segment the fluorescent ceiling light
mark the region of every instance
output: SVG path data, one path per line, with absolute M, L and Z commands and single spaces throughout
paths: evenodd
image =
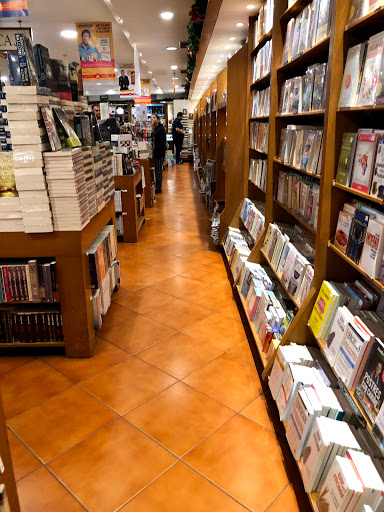
M 244 25 L 245 24 L 240 22 L 235 25 L 238 27 L 243 27 Z
M 160 15 L 162 19 L 167 20 L 169 20 L 173 18 L 174 14 L 171 12 L 162 12 Z
M 64 30 L 59 34 L 64 38 L 69 39 L 73 39 L 77 38 L 77 32 L 73 30 Z
M 175 70 L 179 67 L 176 65 L 172 65 L 171 68 L 173 70 Z
M 254 6 L 256 5 L 251 4 L 248 4 L 246 8 L 250 10 L 257 8 Z
M 103 85 L 100 83 L 96 83 L 96 85 Z
M 166 47 L 166 50 L 170 51 L 174 51 L 177 50 L 177 47 L 173 46 L 168 46 L 170 47 Z
M 236 38 L 232 36 L 232 37 L 229 38 L 230 41 L 234 41 Z

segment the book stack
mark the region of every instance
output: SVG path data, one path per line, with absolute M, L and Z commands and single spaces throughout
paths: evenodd
M 81 148 L 70 148 L 59 151 L 44 154 L 45 165 L 54 223 L 55 230 L 62 231 L 81 231 L 89 221 L 88 197 L 84 171 L 83 153 Z
M 47 90 L 34 86 L 15 87 L 9 86 L 5 90 L 6 100 L 0 100 L 6 110 L 2 115 L 7 118 L 9 131 L 11 131 L 15 180 L 20 199 L 23 216 L 24 229 L 26 233 L 53 232 L 52 218 L 43 167 L 43 152 L 50 149 L 49 139 L 40 110 L 38 105 L 48 105 L 49 100 L 46 94 Z
M 315 126 L 295 125 L 288 125 L 286 129 L 282 129 L 281 133 L 279 155 L 281 162 L 314 174 L 321 174 L 322 154 L 322 146 L 323 130 Z
M 340 211 L 334 240 L 334 246 L 342 252 L 358 265 L 371 279 L 377 279 L 384 284 L 383 255 L 384 257 L 384 217 L 379 211 L 360 203 L 354 204 L 345 203 L 342 211 Z
M 0 343 L 26 343 L 49 342 L 59 342 L 64 340 L 62 317 L 60 311 L 56 310 L 43 311 L 41 310 L 28 308 L 21 311 L 13 310 L 6 310 L 0 311 Z
M 256 57 L 255 55 L 253 59 L 252 78 L 252 82 L 254 83 L 261 79 L 269 74 L 271 70 L 272 56 L 272 41 L 270 40 L 258 51 Z
M 280 171 L 276 185 L 276 198 L 280 203 L 284 205 L 289 209 L 296 213 L 308 224 L 312 226 L 316 229 L 317 225 L 320 190 L 320 186 L 316 183 L 310 177 L 288 172 Z
M 112 157 L 112 172 L 114 176 L 118 176 L 123 175 L 123 155 L 121 154 L 113 154 Z
M 273 0 L 269 0 L 263 5 L 262 5 L 259 11 L 257 20 L 255 21 L 254 30 L 254 41 L 256 46 L 261 39 L 268 33 L 269 33 L 272 28 L 273 20 L 273 14 L 274 4 Z
M 282 64 L 283 65 L 297 58 L 304 52 L 328 37 L 330 28 L 330 0 L 312 0 L 312 2 L 304 8 L 296 18 L 292 18 L 288 23 L 283 51 Z
M 269 87 L 261 91 L 252 90 L 251 107 L 251 117 L 258 117 L 269 116 L 270 112 L 270 87 Z
M 29 261 L 0 265 L 0 303 L 4 303 L 23 302 L 27 301 L 32 302 L 44 302 L 48 303 L 59 302 L 58 283 L 56 265 L 56 261 L 45 263 L 34 260 L 29 260 Z
M 295 114 L 305 112 L 324 110 L 325 106 L 327 75 L 327 64 L 314 64 L 308 68 L 305 76 L 300 76 L 287 80 L 283 83 L 281 92 L 279 110 L 280 114 Z
M 265 222 L 265 203 L 255 201 L 245 198 L 243 202 L 242 208 L 240 213 L 240 217 L 244 225 L 254 240 L 257 241 L 263 230 Z
M 117 190 L 116 189 L 114 198 L 115 206 L 115 212 L 118 213 L 122 212 L 122 192 L 121 190 Z
M 241 263 L 244 263 L 248 258 L 251 252 L 250 245 L 254 243 L 252 237 L 247 231 L 238 229 L 239 228 L 228 227 L 223 247 L 233 274 L 236 268 L 236 278 L 241 270 Z
M 250 181 L 259 188 L 265 191 L 266 189 L 267 165 L 267 159 L 251 159 L 250 162 L 249 181 Z
M 267 153 L 268 149 L 269 135 L 269 123 L 265 123 L 252 121 L 250 123 L 250 147 L 263 153 Z
M 23 215 L 20 202 L 20 198 L 18 197 L 16 192 L 12 193 L 0 193 L 0 232 L 24 232 Z M 2 170 L 0 169 L 0 176 L 2 174 Z M 12 165 L 12 160 L 9 164 Z M 0 168 L 2 167 L 2 164 L 0 164 Z
M 92 146 L 92 151 L 94 166 L 94 172 L 96 188 L 97 206 L 97 211 L 100 212 L 104 208 L 105 204 L 104 196 L 105 196 L 104 190 L 103 175 L 103 167 L 101 150 L 100 145 Z
M 282 284 L 299 306 L 303 303 L 311 288 L 314 275 L 313 264 L 315 251 L 312 242 L 298 235 L 295 229 L 290 226 L 279 224 L 270 224 L 268 227 L 262 250 L 265 255 L 268 259 L 272 268 L 280 280 Z
M 86 181 L 88 200 L 89 216 L 91 220 L 97 213 L 97 195 L 96 184 L 94 175 L 93 160 L 92 151 L 90 147 L 86 146 L 87 147 L 82 147 L 83 160 L 85 181 Z
M 384 104 L 384 69 L 382 57 L 383 53 L 384 35 L 384 31 L 374 35 L 367 41 L 350 48 L 348 51 L 339 101 L 339 108 L 361 106 L 365 106 L 377 104 Z M 373 2 L 365 2 L 367 5 Z

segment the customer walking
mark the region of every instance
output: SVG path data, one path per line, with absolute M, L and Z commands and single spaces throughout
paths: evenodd
M 176 118 L 173 122 L 172 127 L 172 133 L 173 139 L 176 149 L 176 164 L 182 164 L 181 155 L 183 141 L 185 133 L 184 128 L 181 122 L 183 116 L 183 112 L 179 112 Z
M 162 167 L 166 152 L 166 134 L 164 126 L 161 123 L 158 115 L 153 113 L 151 118 L 154 129 L 152 134 L 153 150 L 153 154 L 155 165 L 156 187 L 156 193 L 158 194 L 162 192 Z

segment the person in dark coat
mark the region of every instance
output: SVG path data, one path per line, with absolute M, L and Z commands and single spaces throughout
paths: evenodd
M 158 114 L 152 114 L 151 118 L 153 126 L 152 140 L 153 144 L 153 154 L 155 165 L 156 187 L 156 193 L 162 193 L 162 171 L 163 161 L 165 157 L 166 151 L 166 134 L 165 129 L 160 120 Z
M 183 116 L 183 112 L 179 112 L 176 118 L 173 122 L 172 127 L 172 135 L 176 150 L 176 164 L 181 164 L 183 163 L 181 159 L 181 154 L 185 132 L 184 128 L 181 122 Z

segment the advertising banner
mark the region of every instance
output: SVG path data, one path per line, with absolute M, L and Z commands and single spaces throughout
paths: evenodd
M 134 66 L 133 64 L 127 64 L 129 65 L 124 65 L 118 68 L 117 76 L 118 76 L 120 94 L 120 98 L 125 99 L 133 98 L 135 96 L 135 92 L 136 76 Z
M 27 0 L 0 0 L 0 18 L 18 17 L 23 16 L 28 16 L 28 11 Z
M 78 44 L 80 60 L 81 64 L 83 81 L 115 80 L 115 70 L 112 30 L 112 24 L 109 22 L 89 22 L 87 23 L 77 23 Z

